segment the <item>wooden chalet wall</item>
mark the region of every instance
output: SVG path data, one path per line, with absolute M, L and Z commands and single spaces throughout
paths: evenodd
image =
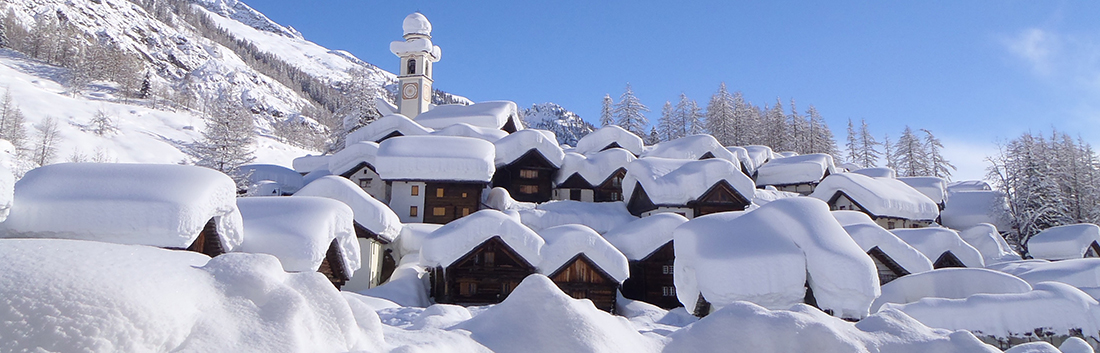
M 616 291 L 619 287 L 618 282 L 596 265 L 584 254 L 579 254 L 548 277 L 565 293 L 576 299 L 590 299 L 598 309 L 610 312 L 614 312 L 616 297 Z
M 592 192 L 595 188 L 578 173 L 572 173 L 564 182 L 557 186 L 558 198 L 563 200 L 584 201 L 594 201 L 594 199 L 586 200 L 584 196 L 585 191 Z
M 966 267 L 953 253 L 949 251 L 945 251 L 938 259 L 934 261 L 933 266 L 934 269 L 947 268 L 957 267 L 960 268 Z
M 479 183 L 447 182 L 427 182 L 424 192 L 426 193 L 424 201 L 423 218 L 424 223 L 446 224 L 454 220 L 478 211 L 480 206 L 481 195 L 484 185 Z
M 911 274 L 890 257 L 882 251 L 879 247 L 875 246 L 867 252 L 875 264 L 880 281 L 880 285 L 884 285 L 900 277 Z
M 673 273 L 675 256 L 673 242 L 670 241 L 645 257 L 641 260 L 630 261 L 630 276 L 623 284 L 622 293 L 625 298 L 643 301 L 666 309 L 670 309 L 682 306 L 676 295 Z
M 518 201 L 543 203 L 551 199 L 553 187 L 553 176 L 558 169 L 536 150 L 532 149 L 511 163 L 497 169 L 492 180 L 492 186 L 506 188 L 512 198 Z
M 215 257 L 226 252 L 225 250 L 218 232 L 214 218 L 211 218 L 206 224 L 196 239 L 186 250 L 202 253 L 211 257 Z
M 744 197 L 734 190 L 732 186 L 727 182 L 723 180 L 717 183 L 701 197 L 697 200 L 689 203 L 694 212 L 693 216 L 697 217 L 708 214 L 721 212 L 734 211 L 743 211 L 749 206 L 750 202 Z
M 317 271 L 324 274 L 338 290 L 350 279 L 350 275 L 345 270 L 345 264 L 341 255 L 339 246 L 336 239 L 331 242 L 327 251 L 326 256 Z
M 626 168 L 619 168 L 607 178 L 599 185 L 594 187 L 594 202 L 604 202 L 623 201 L 622 187 L 621 183 L 626 173 Z
M 897 217 L 879 216 L 873 214 L 860 204 L 841 191 L 837 191 L 830 199 L 827 203 L 831 210 L 852 210 L 859 211 L 866 214 L 880 226 L 886 229 L 911 228 L 922 228 L 931 225 L 932 221 L 920 220 L 913 220 Z
M 535 267 L 521 257 L 498 236 L 494 236 L 478 246 L 446 268 L 437 267 L 430 269 L 431 296 L 439 303 L 466 305 L 481 305 L 501 303 L 520 282 L 530 274 L 536 273 Z

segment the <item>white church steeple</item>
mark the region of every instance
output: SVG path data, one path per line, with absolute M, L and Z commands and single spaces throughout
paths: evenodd
M 432 63 L 439 61 L 441 55 L 440 48 L 432 44 L 430 35 L 432 28 L 430 23 L 425 16 L 417 12 L 407 16 L 403 22 L 404 41 L 395 41 L 390 44 L 391 52 L 400 57 L 399 80 L 399 113 L 413 119 L 419 114 L 427 111 L 431 103 L 432 89 Z

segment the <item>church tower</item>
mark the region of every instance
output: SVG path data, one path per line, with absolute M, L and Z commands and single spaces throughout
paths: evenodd
M 441 53 L 439 47 L 432 44 L 430 35 L 432 28 L 430 23 L 422 13 L 417 12 L 409 15 L 403 20 L 404 41 L 395 41 L 390 44 L 391 51 L 400 58 L 399 78 L 399 113 L 413 119 L 419 114 L 428 110 L 431 103 L 432 93 L 432 63 L 439 61 Z

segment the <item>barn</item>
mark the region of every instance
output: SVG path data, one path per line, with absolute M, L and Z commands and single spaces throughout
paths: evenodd
M 636 156 L 640 156 L 643 152 L 643 142 L 641 138 L 634 134 L 616 125 L 608 125 L 596 130 L 581 138 L 577 143 L 574 152 L 584 155 L 591 155 L 606 150 L 614 148 L 621 148 L 626 150 Z
M 739 167 L 727 160 L 715 158 L 696 161 L 650 157 L 636 160 L 627 165 L 627 172 L 623 180 L 623 193 L 629 210 L 634 216 L 643 217 L 662 212 L 678 213 L 690 219 L 698 216 L 720 212 L 745 210 L 751 203 L 754 196 L 753 182 L 740 171 Z
M 832 156 L 825 154 L 808 154 L 804 155 L 771 159 L 757 168 L 755 182 L 757 187 L 762 188 L 772 186 L 781 191 L 797 192 L 803 195 L 809 195 L 824 178 L 836 173 Z
M 606 202 L 623 201 L 622 192 L 622 181 L 626 173 L 626 165 L 636 159 L 634 154 L 622 148 L 612 148 L 586 156 L 578 153 L 569 152 L 565 154 L 562 164 L 554 180 L 555 187 L 553 193 L 553 198 L 557 200 L 569 200 L 587 202 Z
M 542 229 L 539 233 L 546 242 L 541 252 L 541 260 L 538 266 L 539 272 L 547 276 L 565 293 L 576 299 L 590 299 L 597 308 L 610 312 L 615 312 L 616 299 L 619 288 L 629 275 L 628 262 L 625 256 L 592 229 L 582 225 L 569 224 Z
M 887 229 L 928 227 L 939 217 L 939 207 L 934 201 L 915 189 L 897 179 L 869 177 L 861 174 L 851 173 L 841 173 L 827 176 L 810 196 L 825 201 L 834 210 L 855 210 L 865 213 L 881 226 Z
M 494 142 L 495 150 L 495 164 L 496 170 L 492 179 L 492 187 L 503 187 L 516 201 L 542 203 L 550 200 L 552 196 L 554 177 L 562 165 L 564 153 L 558 145 L 554 133 L 549 131 L 528 129 L 515 132 Z
M 481 139 L 462 137 L 428 135 L 424 136 L 405 136 L 388 139 L 379 145 L 377 164 L 378 173 L 389 185 L 389 205 L 404 223 L 431 223 L 444 224 L 480 210 L 482 192 L 487 188 L 495 171 L 495 150 L 493 144 Z
M 833 215 L 851 237 L 868 255 L 874 261 L 878 274 L 880 285 L 884 285 L 896 279 L 911 274 L 933 270 L 933 264 L 925 255 L 876 223 L 868 216 L 862 212 L 850 210 L 841 211 L 832 211 Z
M 677 299 L 673 271 L 675 259 L 673 232 L 675 228 L 688 221 L 685 217 L 674 213 L 660 213 L 639 219 L 615 228 L 604 234 L 604 238 L 624 254 L 628 258 L 630 276 L 623 284 L 621 291 L 625 298 L 643 301 L 667 309 L 683 306 Z

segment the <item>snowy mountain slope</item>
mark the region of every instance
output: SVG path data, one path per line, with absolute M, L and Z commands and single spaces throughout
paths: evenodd
M 531 108 L 523 109 L 522 114 L 523 122 L 526 127 L 531 128 L 547 130 L 554 132 L 558 138 L 559 144 L 566 144 L 571 146 L 575 146 L 580 138 L 595 130 L 594 126 L 586 122 L 576 114 L 555 103 L 543 103 L 541 104 L 534 104 Z
M 15 103 L 27 117 L 27 129 L 48 117 L 57 118 L 60 132 L 57 161 L 69 160 L 74 154 L 104 161 L 152 163 L 177 163 L 188 158 L 179 149 L 182 143 L 189 143 L 201 137 L 199 131 L 203 126 L 203 119 L 188 112 L 170 112 L 137 105 L 112 102 L 110 91 L 93 91 L 77 96 L 70 95 L 59 77 L 66 76 L 66 70 L 36 62 L 9 50 L 0 50 L 0 89 L 7 88 Z M 261 134 L 255 147 L 257 162 L 290 165 L 293 158 L 310 152 L 300 148 L 292 147 Z M 114 134 L 96 135 L 86 126 L 99 109 L 113 117 L 119 131 Z M 96 154 L 102 154 L 102 158 L 96 158 Z M 35 140 L 31 132 L 30 141 Z

